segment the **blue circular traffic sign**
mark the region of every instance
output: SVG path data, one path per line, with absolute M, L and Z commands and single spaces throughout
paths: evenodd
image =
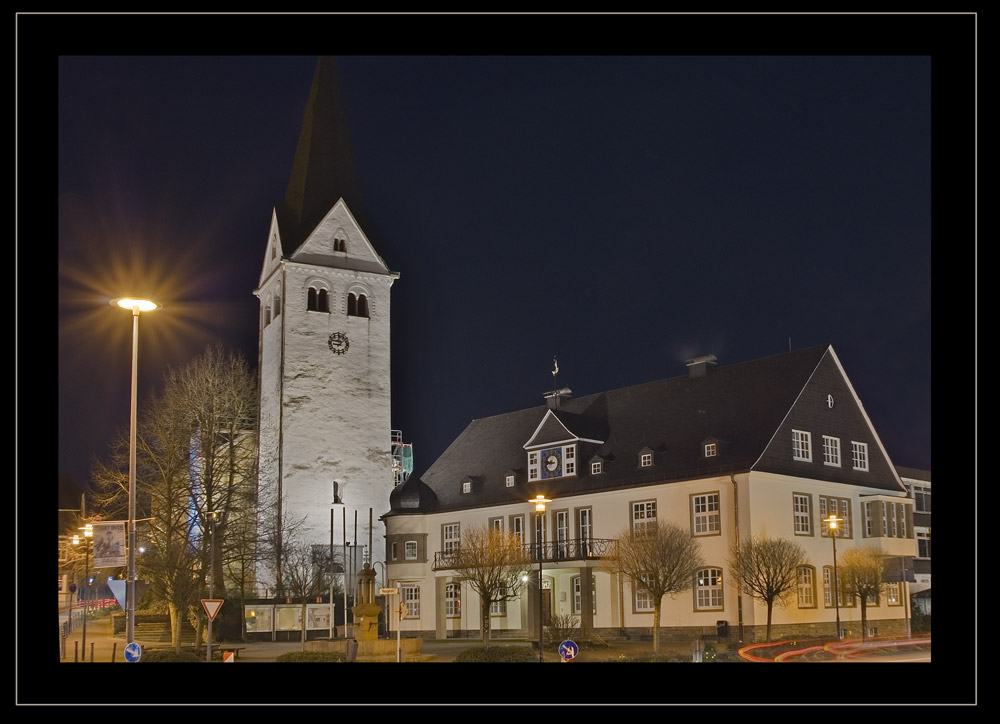
M 564 640 L 559 646 L 559 653 L 563 660 L 568 661 L 576 657 L 579 651 L 579 647 L 571 640 Z
M 126 645 L 124 652 L 126 661 L 131 662 L 137 662 L 141 656 L 141 646 L 137 643 L 133 642 Z

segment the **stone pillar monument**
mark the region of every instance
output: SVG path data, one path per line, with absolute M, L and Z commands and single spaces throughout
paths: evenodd
M 354 615 L 354 627 L 355 639 L 359 641 L 373 641 L 378 639 L 378 617 L 381 611 L 381 607 L 375 603 L 375 582 L 376 574 L 370 563 L 366 562 L 363 569 L 358 576 L 359 602 L 351 608 Z

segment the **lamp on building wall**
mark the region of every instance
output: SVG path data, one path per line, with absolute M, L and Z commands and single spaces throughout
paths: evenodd
M 136 483 L 136 446 L 138 323 L 140 313 L 152 311 L 162 307 L 154 301 L 134 298 L 118 298 L 111 301 L 111 305 L 131 311 L 133 316 L 131 390 L 130 439 L 128 518 L 127 572 L 126 589 L 126 644 L 133 644 L 134 634 L 135 602 L 135 561 L 136 539 L 135 527 Z
M 840 592 L 837 569 L 836 554 L 836 539 L 839 534 L 839 524 L 843 519 L 839 518 L 832 512 L 829 517 L 823 520 L 828 526 L 832 542 L 833 550 L 833 575 L 831 595 L 833 599 L 835 607 L 836 623 L 836 636 L 839 641 L 840 638 L 839 597 Z
M 544 541 L 542 529 L 543 519 L 546 504 L 553 502 L 539 493 L 535 498 L 528 501 L 535 504 L 536 518 L 536 530 L 538 565 L 538 591 L 539 649 L 539 662 L 544 662 L 543 651 L 543 592 L 542 587 L 543 553 Z

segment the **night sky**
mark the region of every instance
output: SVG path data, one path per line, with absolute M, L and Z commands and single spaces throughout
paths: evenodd
M 560 382 L 578 396 L 684 374 L 686 359 L 714 352 L 722 365 L 831 342 L 895 464 L 931 468 L 931 50 L 857 43 L 768 53 L 767 42 L 727 45 L 715 37 L 698 51 L 676 21 L 676 44 L 610 42 L 608 55 L 586 56 L 602 46 L 572 43 L 566 55 L 547 55 L 537 39 L 511 55 L 460 43 L 456 55 L 389 55 L 384 40 L 362 55 L 356 38 L 338 58 L 372 241 L 399 279 L 392 288 L 393 423 L 414 446 L 417 474 L 428 467 L 470 420 L 542 404 L 557 356 Z M 85 483 L 92 460 L 129 421 L 131 316 L 107 301 L 131 292 L 156 295 L 165 308 L 140 320 L 140 407 L 166 373 L 219 341 L 256 365 L 258 302 L 253 293 L 261 268 L 272 208 L 283 197 L 317 55 L 339 50 L 313 39 L 296 53 L 254 56 L 244 42 L 230 52 L 177 56 L 127 43 L 124 55 L 102 54 L 98 43 L 58 57 L 58 233 L 59 289 L 58 471 Z

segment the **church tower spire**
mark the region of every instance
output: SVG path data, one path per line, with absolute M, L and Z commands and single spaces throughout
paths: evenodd
M 318 59 L 284 200 L 274 207 L 256 296 L 260 299 L 258 368 L 259 382 L 258 468 L 260 501 L 267 506 L 260 529 L 283 532 L 278 549 L 292 542 L 312 547 L 315 561 L 328 554 L 331 543 L 331 503 L 342 501 L 346 520 L 361 519 L 361 529 L 337 530 L 336 540 L 356 543 L 350 549 L 356 571 L 366 562 L 384 561 L 384 525 L 378 518 L 389 509 L 389 495 L 393 487 L 390 372 L 390 288 L 397 277 L 373 247 L 357 211 L 360 204 L 359 185 L 339 80 L 333 58 Z M 283 583 L 280 554 L 258 572 L 258 585 L 281 591 Z M 344 548 L 337 544 L 333 552 L 338 565 L 343 565 Z
M 323 55 L 317 63 L 284 199 L 276 208 L 284 254 L 289 257 L 341 197 L 362 224 L 360 187 L 339 73 L 334 58 Z

